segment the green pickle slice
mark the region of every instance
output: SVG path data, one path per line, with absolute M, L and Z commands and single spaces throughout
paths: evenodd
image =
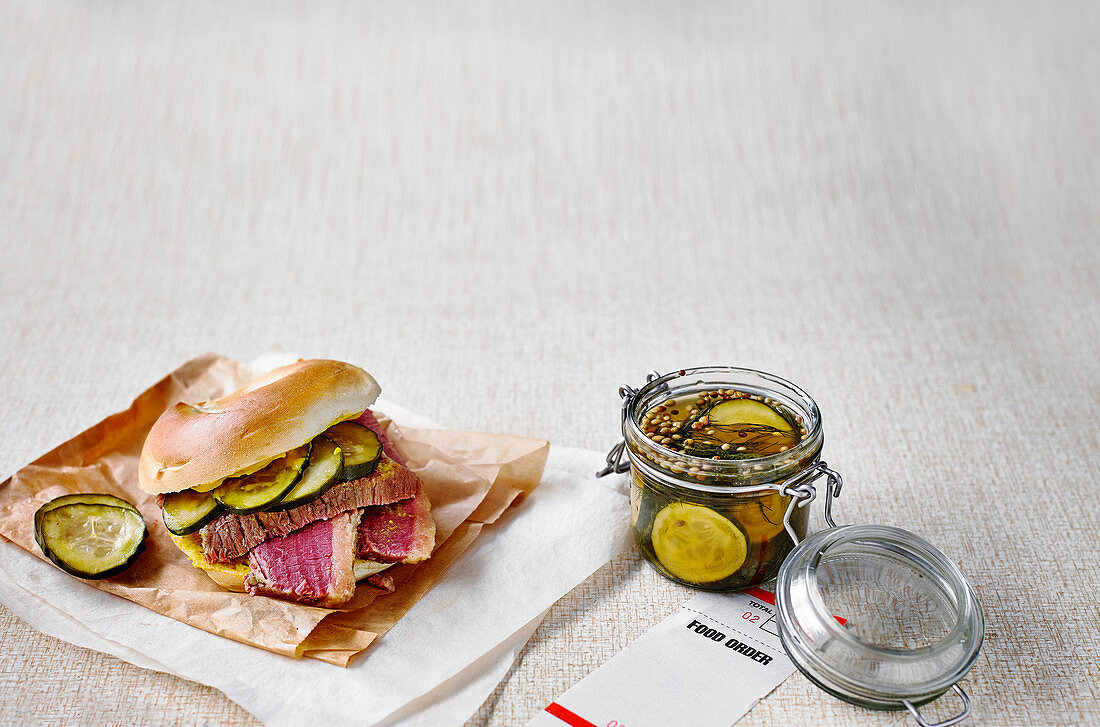
M 300 479 L 279 503 L 277 510 L 286 510 L 294 508 L 319 498 L 342 479 L 344 468 L 344 460 L 341 448 L 330 438 L 320 435 L 312 440 L 308 463 Z
M 35 513 L 34 520 L 36 539 L 39 545 L 44 549 L 43 542 L 39 539 L 42 529 L 43 519 L 48 512 L 70 504 L 103 505 L 117 507 L 131 510 L 140 516 L 140 512 L 132 503 L 112 495 L 100 493 L 79 493 L 58 497 L 45 504 Z
M 681 502 L 675 502 L 665 506 L 655 517 L 651 536 L 654 551 L 660 563 L 674 576 L 691 583 L 708 583 L 722 580 L 734 574 L 744 564 L 747 554 L 747 541 L 740 529 L 726 517 L 704 506 Z
M 342 476 L 347 481 L 365 477 L 373 471 L 382 457 L 383 449 L 380 439 L 372 430 L 354 421 L 343 421 L 329 428 L 323 434 L 334 441 L 342 451 L 344 468 Z
M 770 406 L 759 401 L 751 399 L 734 399 L 719 403 L 711 408 L 706 414 L 709 424 L 716 426 L 727 426 L 752 425 L 769 427 L 781 431 L 791 431 L 792 427 L 790 423 Z
M 211 492 L 197 492 L 193 490 L 185 490 L 167 494 L 163 497 L 162 519 L 167 529 L 175 535 L 184 536 L 195 532 L 223 513 L 221 507 Z
M 130 504 L 122 508 L 100 502 L 71 502 L 43 511 L 40 517 L 36 517 L 36 540 L 45 555 L 63 570 L 75 576 L 86 579 L 101 579 L 116 575 L 127 569 L 144 549 L 144 541 L 148 533 L 142 515 Z
M 267 509 L 278 504 L 300 479 L 309 457 L 310 448 L 308 444 L 291 450 L 255 473 L 230 479 L 213 491 L 213 498 L 229 512 L 239 515 L 245 515 Z
M 78 493 L 55 498 L 41 507 L 38 512 L 43 515 L 51 510 L 71 504 L 98 504 L 131 509 L 135 512 L 139 512 L 136 506 L 129 502 L 113 495 L 98 493 Z

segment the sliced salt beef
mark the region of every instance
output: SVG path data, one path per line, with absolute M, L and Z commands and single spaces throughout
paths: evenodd
M 392 594 L 396 589 L 395 582 L 392 575 L 387 573 L 380 573 L 369 576 L 366 580 L 366 583 L 371 586 Z
M 250 573 L 245 580 L 245 588 L 251 594 L 270 595 L 325 607 L 340 606 L 352 598 L 356 585 L 353 566 L 360 510 L 338 515 L 334 519 L 316 522 L 287 536 L 273 538 L 255 547 L 249 554 Z
M 391 442 L 385 434 L 383 428 L 371 410 L 367 409 L 358 419 L 357 422 L 371 430 L 378 436 L 383 448 L 384 455 L 404 466 L 408 466 L 406 460 L 396 451 Z
M 430 502 L 419 487 L 414 497 L 390 504 L 365 508 L 359 527 L 359 557 L 365 560 L 387 563 L 415 563 L 423 561 L 431 555 L 435 542 L 435 524 L 430 514 Z
M 319 499 L 284 512 L 268 512 L 242 516 L 225 514 L 202 528 L 202 541 L 204 554 L 211 562 L 226 562 L 243 556 L 258 545 L 272 538 L 285 536 L 317 521 L 330 519 L 338 514 L 371 506 L 387 504 L 412 497 L 419 491 L 420 483 L 418 476 L 384 456 L 374 471 L 365 477 L 335 485 Z

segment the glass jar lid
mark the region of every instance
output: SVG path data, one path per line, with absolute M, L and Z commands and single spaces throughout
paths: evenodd
M 821 688 L 848 702 L 875 709 L 909 709 L 921 724 L 925 724 L 916 708 L 953 689 L 964 701 L 964 712 L 941 724 L 955 724 L 969 713 L 969 700 L 957 683 L 975 663 L 984 636 L 984 621 L 978 597 L 957 566 L 932 545 L 908 531 L 886 526 L 852 525 L 823 530 L 799 544 L 789 555 L 780 569 L 776 586 L 779 632 L 784 648 L 800 671 Z

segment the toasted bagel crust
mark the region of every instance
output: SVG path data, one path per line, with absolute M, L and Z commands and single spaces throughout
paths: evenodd
M 179 403 L 165 411 L 152 427 L 144 443 L 139 462 L 139 484 L 149 494 L 169 493 L 191 488 L 203 488 L 226 478 L 250 472 L 313 438 L 335 423 L 358 416 L 376 400 L 381 388 L 368 373 L 353 365 L 331 360 L 305 360 L 272 371 L 257 378 L 237 391 L 210 402 Z

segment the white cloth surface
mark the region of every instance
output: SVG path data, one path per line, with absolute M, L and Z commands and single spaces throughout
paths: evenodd
M 965 685 L 974 700 L 973 724 L 1100 723 L 1100 501 L 1096 497 L 1100 457 L 1100 3 L 1072 0 L 788 3 L 644 1 L 327 3 L 11 0 L 0 6 L 0 471 L 7 474 L 105 416 L 180 362 L 209 349 L 246 361 L 273 347 L 361 362 L 380 380 L 386 396 L 453 428 L 543 437 L 556 444 L 602 451 L 618 439 L 618 384 L 642 382 L 647 371 L 717 363 L 756 367 L 794 380 L 814 396 L 825 414 L 825 456 L 847 479 L 837 519 L 898 525 L 924 536 L 958 562 L 982 596 L 988 639 Z M 35 724 L 246 725 L 257 722 L 216 691 L 55 641 L 0 607 L 0 723 Z M 471 725 L 517 726 L 689 598 L 691 592 L 658 578 L 634 552 L 620 557 L 555 605 Z M 829 698 L 796 673 L 738 724 L 894 725 L 905 718 L 858 709 Z M 926 712 L 941 720 L 957 706 L 947 699 Z

